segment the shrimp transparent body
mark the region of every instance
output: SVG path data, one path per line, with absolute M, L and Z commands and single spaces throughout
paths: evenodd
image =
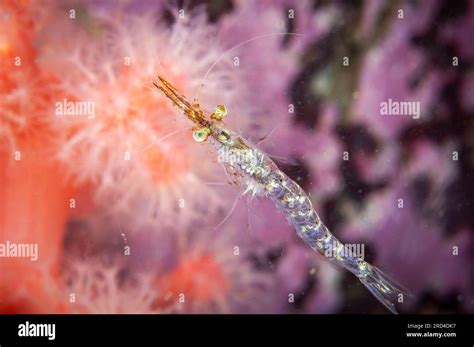
M 408 291 L 390 279 L 374 266 L 359 258 L 348 250 L 328 229 L 322 222 L 312 205 L 311 201 L 302 188 L 278 168 L 271 158 L 261 151 L 250 144 L 236 133 L 226 127 L 222 120 L 226 114 L 225 106 L 218 105 L 214 113 L 209 114 L 200 109 L 199 105 L 192 105 L 167 81 L 160 77 L 161 85 L 154 84 L 197 126 L 193 135 L 196 141 L 202 142 L 209 139 L 219 153 L 225 152 L 229 158 L 237 158 L 223 163 L 224 167 L 232 176 L 237 178 L 247 186 L 245 192 L 250 192 L 255 196 L 271 199 L 279 210 L 284 214 L 288 222 L 295 230 L 298 236 L 309 246 L 334 264 L 344 268 L 353 273 L 369 290 L 373 295 L 393 313 L 397 313 L 393 301 L 400 295 L 410 295 Z

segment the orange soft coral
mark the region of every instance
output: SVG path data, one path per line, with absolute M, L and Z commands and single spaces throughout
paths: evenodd
M 57 131 L 50 112 L 53 101 L 57 96 L 54 75 L 43 75 L 37 63 L 37 52 L 34 46 L 34 40 L 37 29 L 31 15 L 34 6 L 26 2 L 5 1 L 0 7 L 0 11 L 5 19 L 0 25 L 0 107 L 1 122 L 0 141 L 0 243 L 15 243 L 36 244 L 39 252 L 37 262 L 26 258 L 6 257 L 0 259 L 0 272 L 2 276 L 0 283 L 0 311 L 5 312 L 50 312 L 63 310 L 65 301 L 61 294 L 61 287 L 59 279 L 59 266 L 62 255 L 62 240 L 66 221 L 70 213 L 69 200 L 73 195 L 74 188 L 66 181 L 59 165 L 54 159 L 54 139 Z

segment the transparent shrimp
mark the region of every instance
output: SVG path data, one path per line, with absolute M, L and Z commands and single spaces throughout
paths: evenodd
M 312 205 L 310 199 L 301 187 L 278 168 L 276 164 L 264 153 L 253 146 L 234 132 L 226 127 L 223 120 L 227 113 L 225 106 L 219 104 L 213 113 L 209 113 L 201 109 L 198 104 L 192 104 L 168 82 L 159 76 L 160 84 L 154 83 L 156 87 L 164 93 L 194 124 L 193 138 L 200 143 L 209 139 L 221 157 L 220 161 L 231 177 L 235 177 L 246 186 L 243 194 L 250 192 L 255 196 L 271 199 L 279 210 L 283 212 L 289 224 L 295 229 L 298 236 L 310 247 L 335 265 L 345 268 L 359 278 L 372 294 L 393 313 L 398 313 L 393 302 L 405 295 L 411 295 L 407 290 L 390 279 L 376 267 L 359 258 L 339 241 L 322 222 Z

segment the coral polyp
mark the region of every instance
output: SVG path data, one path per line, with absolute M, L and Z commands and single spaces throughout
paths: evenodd
M 52 102 L 59 91 L 57 87 L 57 75 L 45 73 L 37 63 L 39 53 L 32 41 L 38 29 L 31 16 L 31 9 L 20 3 L 6 1 L 0 5 L 0 11 L 3 17 L 0 23 L 0 64 L 2 68 L 0 72 L 0 110 L 1 116 L 0 139 L 0 146 L 10 152 L 21 151 L 22 141 L 27 141 L 33 137 L 45 139 L 49 142 L 55 134 L 53 130 L 54 124 L 48 120 L 49 114 L 52 110 Z

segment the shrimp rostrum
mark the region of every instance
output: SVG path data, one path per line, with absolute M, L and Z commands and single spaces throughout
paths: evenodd
M 203 142 L 209 140 L 220 154 L 225 154 L 224 167 L 235 176 L 240 177 L 246 185 L 246 192 L 250 192 L 255 196 L 271 199 L 279 210 L 284 214 L 288 222 L 295 230 L 298 236 L 310 247 L 335 265 L 345 268 L 359 278 L 363 285 L 384 305 L 393 313 L 397 313 L 394 301 L 403 302 L 403 295 L 410 295 L 408 291 L 390 279 L 376 267 L 368 263 L 344 246 L 328 229 L 322 222 L 312 205 L 310 198 L 300 186 L 279 169 L 272 159 L 226 126 L 223 120 L 227 113 L 225 106 L 219 104 L 212 113 L 204 111 L 199 105 L 191 103 L 163 78 L 159 76 L 159 82 L 153 84 L 170 99 L 176 107 L 194 123 L 193 138 L 198 142 Z

